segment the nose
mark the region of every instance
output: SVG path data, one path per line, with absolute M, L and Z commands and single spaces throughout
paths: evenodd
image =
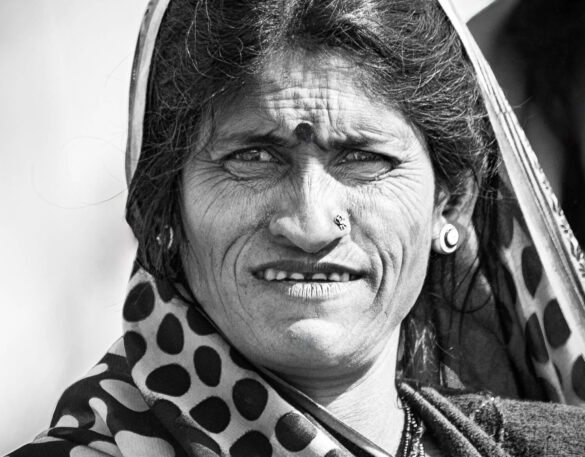
M 306 179 L 301 186 L 295 186 L 295 190 L 281 193 L 282 197 L 277 204 L 277 209 L 270 220 L 269 229 L 278 242 L 294 246 L 308 253 L 317 253 L 349 234 L 351 229 L 347 212 L 340 210 L 339 197 L 339 191 L 330 186 L 310 184 L 316 181 Z

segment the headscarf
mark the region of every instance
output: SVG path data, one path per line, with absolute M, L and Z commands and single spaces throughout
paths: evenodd
M 15 452 L 14 456 L 48 455 L 129 456 L 264 456 L 297 454 L 301 456 L 385 456 L 389 455 L 277 376 L 246 361 L 200 309 L 185 302 L 170 285 L 135 267 L 124 307 L 124 338 L 116 343 L 94 369 L 65 392 L 58 405 L 49 430 L 31 444 Z M 496 203 L 500 208 L 498 216 L 505 233 L 497 258 L 510 299 L 499 316 L 510 335 L 504 346 L 512 368 L 531 366 L 545 385 L 548 399 L 583 406 L 585 402 L 585 258 L 570 230 L 538 162 L 490 70 L 466 28 L 448 0 L 439 1 L 462 39 L 475 69 L 501 153 L 503 164 L 501 176 L 506 186 Z M 416 389 L 400 382 L 398 391 L 403 403 L 425 419 L 450 455 L 508 455 L 518 443 L 500 445 L 505 438 L 514 437 L 515 425 L 503 419 L 501 401 L 490 395 L 472 399 L 464 396 L 458 403 L 464 414 L 431 389 Z M 142 132 L 150 70 L 157 35 L 170 0 L 151 0 L 142 25 L 132 75 L 127 162 L 127 178 L 131 181 L 142 150 Z M 562 434 L 569 426 L 557 418 L 558 430 L 549 428 L 545 445 L 535 436 L 536 447 L 568 442 L 579 433 Z M 419 437 L 403 432 L 399 455 L 416 455 Z M 568 407 L 562 410 L 564 420 L 576 422 L 582 410 Z M 484 420 L 488 427 L 477 427 Z

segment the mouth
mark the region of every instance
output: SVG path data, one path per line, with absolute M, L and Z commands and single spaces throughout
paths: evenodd
M 283 259 L 259 265 L 250 271 L 255 278 L 268 287 L 294 300 L 300 300 L 304 303 L 309 302 L 314 303 L 338 303 L 338 300 L 344 300 L 350 290 L 355 291 L 360 289 L 354 286 L 366 277 L 368 270 L 366 266 L 356 267 L 352 264 L 331 262 L 306 258 L 302 259 Z
M 273 268 L 266 268 L 268 269 L 259 270 L 253 273 L 256 278 L 261 280 L 279 282 L 295 282 L 318 283 L 325 283 L 329 282 L 342 283 L 358 280 L 360 275 L 350 273 L 343 270 L 327 272 L 323 271 L 319 272 L 286 271 Z

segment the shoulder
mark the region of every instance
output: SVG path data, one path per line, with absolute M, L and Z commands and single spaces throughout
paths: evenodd
M 450 391 L 439 391 L 432 389 L 451 403 L 485 431 L 489 435 L 499 442 L 506 451 L 515 456 L 585 455 L 585 434 L 582 430 L 585 426 L 585 408 L 556 403 L 505 399 L 494 396 L 488 393 L 474 393 Z

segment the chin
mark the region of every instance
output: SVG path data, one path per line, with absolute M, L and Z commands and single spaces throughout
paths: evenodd
M 348 353 L 347 340 L 347 329 L 341 325 L 314 318 L 300 320 L 291 325 L 283 331 L 277 343 L 273 345 L 274 351 L 270 355 L 272 359 L 267 365 L 273 365 L 276 370 L 284 372 L 290 370 L 319 370 L 335 368 L 346 363 L 347 359 L 351 358 Z M 278 354 L 278 358 L 274 359 L 274 354 Z

